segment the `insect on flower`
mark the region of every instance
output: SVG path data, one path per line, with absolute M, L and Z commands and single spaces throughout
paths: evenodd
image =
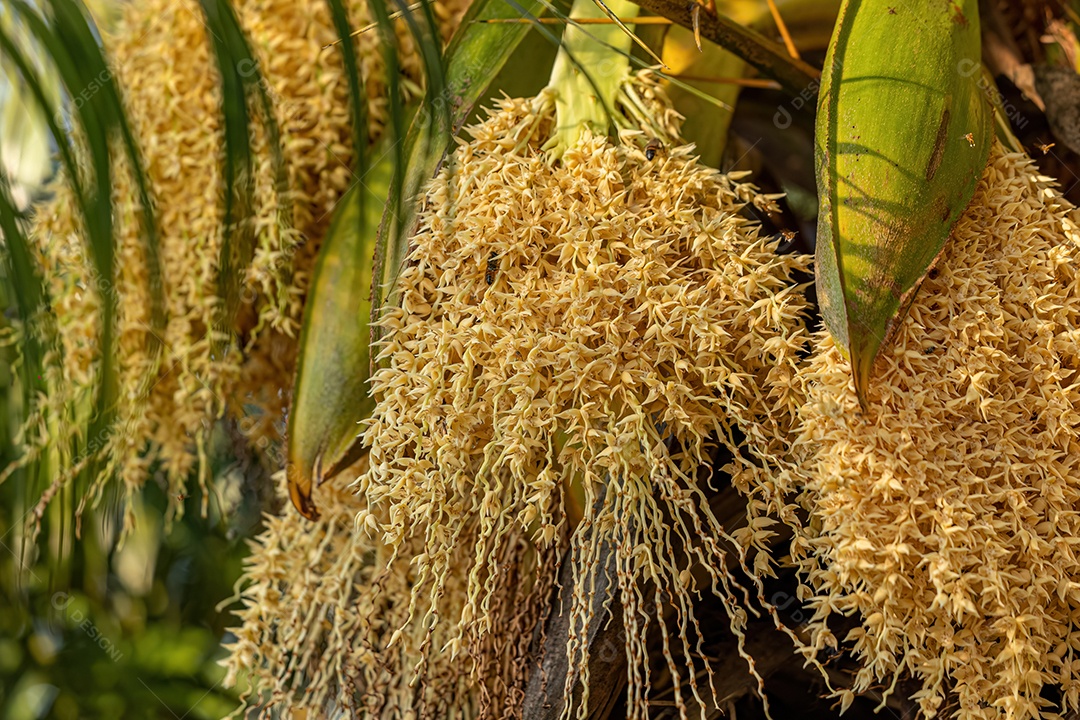
M 498 267 L 497 255 L 493 252 L 490 255 L 487 266 L 485 277 L 486 284 L 490 286 L 493 284 Z
M 656 138 L 652 138 L 646 146 L 645 153 L 647 160 L 653 160 L 658 152 L 661 153 L 664 151 L 664 147 L 660 140 Z

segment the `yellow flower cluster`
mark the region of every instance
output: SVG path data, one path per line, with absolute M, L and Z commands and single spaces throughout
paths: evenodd
M 365 532 L 387 518 L 347 487 L 347 480 L 366 470 L 366 459 L 356 466 L 331 480 L 320 489 L 321 519 L 311 524 L 289 507 L 282 516 L 269 517 L 245 565 L 239 625 L 231 631 L 236 638 L 226 644 L 226 687 L 244 681 L 244 711 L 259 710 L 266 718 L 306 711 L 320 718 L 335 708 L 363 718 L 400 718 L 411 708 L 419 717 L 505 718 L 511 715 L 523 692 L 533 619 L 540 616 L 550 591 L 550 580 L 535 574 L 537 569 L 518 562 L 528 548 L 521 535 L 505 543 L 502 552 L 508 571 L 501 576 L 499 597 L 487 610 L 494 632 L 482 645 L 470 648 L 470 663 L 440 651 L 450 640 L 449 628 L 441 624 L 429 632 L 417 623 L 408 624 L 409 598 L 418 576 L 410 561 L 422 552 L 423 533 L 416 533 L 394 550 Z M 460 611 L 464 596 L 464 582 L 450 582 L 439 605 Z M 554 557 L 535 557 L 529 565 L 553 566 Z M 285 482 L 278 483 L 280 501 L 288 503 Z M 472 548 L 466 543 L 459 553 L 464 561 Z M 353 524 L 358 514 L 368 519 L 358 528 Z
M 563 554 L 573 566 L 569 679 L 588 676 L 588 630 L 601 548 L 615 548 L 614 599 L 623 605 L 630 667 L 629 715 L 647 717 L 649 627 L 665 623 L 662 652 L 675 684 L 679 714 L 712 704 L 709 661 L 695 678 L 676 665 L 701 636 L 691 596 L 710 591 L 727 610 L 738 637 L 752 602 L 733 576 L 741 566 L 757 585 L 757 604 L 768 611 L 760 583 L 781 554 L 777 522 L 794 531 L 790 555 L 803 571 L 802 596 L 816 616 L 799 634 L 789 633 L 807 659 L 826 648 L 850 647 L 862 665 L 841 702 L 884 682 L 887 696 L 908 675 L 922 682 L 914 698 L 929 718 L 1042 720 L 1080 711 L 1080 563 L 1077 559 L 1080 462 L 1080 217 L 1026 157 L 995 146 L 976 195 L 877 370 L 867 412 L 859 410 L 846 359 L 824 333 L 806 359 L 805 303 L 792 274 L 807 269 L 806 258 L 780 255 L 741 212 L 747 203 L 770 204 L 751 187 L 702 167 L 670 137 L 650 161 L 641 132 L 623 131 L 618 142 L 587 135 L 555 163 L 542 150 L 556 119 L 548 93 L 529 100 L 504 100 L 488 120 L 472 128 L 427 194 L 399 286 L 401 306 L 384 317 L 383 367 L 372 380 L 379 407 L 366 430 L 371 466 L 359 474 L 359 498 L 331 489 L 329 513 L 312 531 L 295 515 L 273 521 L 250 560 L 248 602 L 229 669 L 249 668 L 285 707 L 359 707 L 348 682 L 435 717 L 437 699 L 468 715 L 508 716 L 518 711 L 528 667 L 503 665 L 507 656 L 525 659 Z M 708 504 L 712 492 L 698 480 L 718 443 L 734 455 L 726 469 L 747 501 L 747 525 L 726 529 Z M 654 86 L 640 78 L 620 101 L 645 103 L 663 129 L 675 124 Z M 838 614 L 861 621 L 845 638 L 833 636 Z M 301 690 L 322 671 L 337 677 L 315 694 Z
M 339 47 L 325 47 L 338 38 L 323 0 L 245 0 L 234 4 L 241 25 L 246 32 L 280 131 L 288 187 L 280 193 L 266 133 L 253 112 L 254 205 L 249 223 L 255 238 L 254 258 L 243 279 L 235 339 L 215 336 L 221 308 L 218 285 L 219 257 L 224 238 L 221 158 L 224 151 L 220 82 L 212 49 L 198 4 L 166 0 L 126 3 L 119 29 L 104 41 L 142 156 L 157 219 L 167 320 L 160 334 L 151 329 L 149 275 L 142 239 L 141 212 L 132 175 L 119 162 L 113 188 L 117 228 L 117 277 L 96 280 L 81 235 L 81 219 L 62 178 L 52 200 L 37 209 L 33 234 L 39 246 L 63 348 L 62 373 L 49 393 L 75 407 L 84 406 L 101 354 L 116 353 L 120 369 L 118 428 L 113 437 L 92 439 L 95 452 L 111 459 L 129 490 L 141 486 L 153 461 L 160 461 L 174 491 L 178 491 L 198 462 L 210 424 L 228 410 L 243 418 L 240 428 L 250 442 L 262 446 L 278 436 L 293 377 L 301 312 L 315 257 L 337 200 L 356 180 L 349 166 L 354 160 L 349 93 Z M 377 33 L 366 33 L 355 44 L 368 99 L 369 137 L 378 139 L 387 117 L 386 83 Z M 406 27 L 398 23 L 405 93 L 412 96 L 422 81 L 421 65 Z M 116 348 L 97 347 L 101 300 L 108 293 L 118 305 L 118 338 Z M 454 0 L 434 5 L 447 34 L 462 14 L 465 2 Z M 365 0 L 345 2 L 355 28 L 371 22 Z M 160 357 L 146 350 L 156 342 L 164 349 Z
M 1080 304 L 1080 218 L 1027 157 L 996 147 L 972 202 L 898 332 L 895 346 L 879 362 L 866 413 L 859 412 L 848 364 L 828 337 L 821 336 L 807 374 L 811 386 L 801 438 L 805 472 L 790 492 L 803 492 L 813 531 L 799 543 L 816 617 L 814 645 L 831 643 L 826 625 L 831 616 L 858 614 L 862 624 L 846 637 L 864 665 L 853 683 L 856 693 L 882 681 L 891 688 L 903 673 L 923 683 L 915 697 L 928 718 L 942 713 L 961 720 L 1057 718 L 1080 710 Z
M 808 257 L 776 255 L 777 238 L 763 237 L 744 213 L 748 203 L 767 209 L 772 199 L 701 164 L 671 136 L 664 151 L 646 156 L 646 133 L 625 129 L 617 142 L 587 134 L 553 163 L 542 150 L 556 123 L 551 93 L 533 99 L 506 100 L 468 135 L 427 191 L 407 262 L 399 277 L 400 306 L 381 320 L 387 334 L 372 386 L 378 406 L 366 430 L 371 470 L 359 479 L 360 492 L 380 512 L 384 543 L 398 549 L 423 530 L 412 596 L 425 599 L 429 610 L 409 613 L 412 624 L 457 624 L 446 652 L 456 654 L 491 633 L 488 606 L 500 596 L 498 552 L 508 537 L 525 532 L 540 549 L 571 547 L 575 586 L 568 684 L 578 669 L 587 677 L 591 590 L 601 545 L 615 547 L 617 596 L 623 607 L 632 672 L 628 710 L 633 717 L 648 716 L 646 629 L 657 620 L 641 610 L 649 603 L 672 610 L 677 626 L 665 643 L 691 656 L 700 632 L 690 596 L 711 591 L 727 607 L 736 633 L 746 618 L 735 597 L 743 594 L 728 566 L 752 562 L 711 511 L 698 474 L 719 444 L 731 450 L 742 483 L 767 483 L 786 447 L 802 397 L 795 377 L 808 336 L 804 326 L 805 299 L 792 274 L 808 269 Z M 641 77 L 621 93 L 623 112 L 648 107 L 649 135 L 674 123 L 673 111 L 651 81 Z M 689 694 L 675 693 L 681 714 L 716 702 L 708 684 L 672 665 L 672 675 L 689 683 Z M 467 576 L 463 605 L 448 611 L 438 603 L 445 588 Z M 580 525 L 568 527 L 565 510 L 580 498 Z

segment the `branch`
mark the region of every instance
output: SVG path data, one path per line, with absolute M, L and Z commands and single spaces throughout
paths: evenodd
M 590 599 L 592 617 L 586 640 L 589 650 L 589 718 L 607 718 L 627 683 L 625 641 L 621 602 L 612 583 L 617 571 L 615 550 L 610 543 L 604 542 L 594 571 L 596 575 L 595 591 Z M 568 669 L 567 646 L 572 631 L 570 610 L 574 588 L 574 568 L 569 549 L 562 563 L 559 581 L 551 600 L 553 607 L 545 625 L 534 640 L 534 657 L 522 707 L 522 717 L 526 720 L 558 720 L 565 716 L 563 691 Z M 576 711 L 585 689 L 579 676 L 575 680 L 571 703 Z
M 802 60 L 790 57 L 782 46 L 769 40 L 760 34 L 733 21 L 729 18 L 701 7 L 698 13 L 698 25 L 702 36 L 736 55 L 761 72 L 779 82 L 783 89 L 793 95 L 802 95 L 808 88 L 816 94 L 820 72 Z M 690 30 L 694 30 L 693 8 L 697 3 L 693 0 L 633 0 L 642 8 L 664 17 Z

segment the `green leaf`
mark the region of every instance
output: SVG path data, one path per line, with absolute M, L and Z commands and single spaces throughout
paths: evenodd
M 970 201 L 987 160 L 993 131 L 991 106 L 979 87 L 981 54 L 977 0 L 947 3 L 925 0 L 899 4 L 890 0 L 847 0 L 842 7 L 825 64 L 818 113 L 815 148 L 820 204 L 816 266 L 818 291 L 824 321 L 839 346 L 848 353 L 860 402 L 865 406 L 873 364 L 904 317 L 922 281 L 941 252 L 953 226 Z
M 255 171 L 250 143 L 249 99 L 258 100 L 261 120 L 266 131 L 274 165 L 280 212 L 287 213 L 290 204 L 282 198 L 288 187 L 287 172 L 281 147 L 281 137 L 267 89 L 242 28 L 228 0 L 200 0 L 208 35 L 211 41 L 221 80 L 224 142 L 223 177 L 225 205 L 224 216 L 225 235 L 220 253 L 219 268 L 219 293 L 225 301 L 220 330 L 226 336 L 231 331 L 240 300 L 240 290 L 243 274 L 254 256 L 255 232 L 250 220 L 253 211 L 254 175 Z M 281 225 L 291 225 L 290 218 L 282 218 Z
M 356 165 L 361 168 L 367 166 L 364 159 L 368 141 L 367 116 L 367 100 L 361 75 L 359 69 L 352 36 L 353 30 L 351 26 L 342 0 L 327 0 L 333 23 L 341 41 L 337 45 L 341 54 L 349 88 L 350 107 L 353 115 L 354 149 L 357 160 Z
M 59 125 L 58 103 L 52 98 L 56 93 L 52 92 L 48 80 L 56 79 L 51 77 L 47 79 L 35 68 L 31 58 L 25 56 L 5 27 L 0 23 L 0 56 L 12 62 L 18 74 L 17 78 L 9 78 L 13 83 L 16 79 L 27 86 L 37 104 L 43 120 L 57 146 L 60 157 L 67 175 L 67 181 L 71 186 L 81 214 L 86 214 L 86 194 L 82 186 L 72 147 L 66 133 Z
M 404 146 L 401 169 L 392 192 L 394 198 L 403 198 L 401 206 L 388 205 L 376 247 L 373 273 L 377 283 L 372 292 L 371 318 L 377 318 L 381 308 L 392 302 L 397 275 L 406 254 L 408 231 L 414 223 L 417 209 L 415 202 L 424 184 L 437 173 L 449 145 L 451 132 L 456 133 L 471 113 L 473 107 L 528 33 L 532 25 L 525 23 L 508 25 L 488 24 L 482 20 L 497 18 L 535 17 L 542 12 L 543 0 L 477 0 L 471 4 L 445 53 L 446 67 L 444 90 L 440 96 L 429 98 L 414 119 Z M 372 324 L 372 343 L 377 342 L 380 335 L 378 327 Z
M 370 414 L 374 406 L 368 387 L 370 361 L 369 329 L 372 250 L 379 225 L 383 202 L 389 189 L 393 167 L 392 153 L 384 152 L 363 178 L 340 201 L 318 258 L 304 313 L 297 373 L 287 431 L 287 475 L 292 504 L 311 521 L 319 517 L 311 496 L 313 486 L 343 470 L 361 456 L 357 422 Z
M 43 310 L 46 295 L 44 284 L 34 260 L 32 250 L 20 226 L 17 209 L 11 195 L 7 176 L 0 167 L 0 246 L 3 274 L 8 280 L 18 313 L 24 324 L 21 358 L 22 382 L 25 402 L 29 403 L 34 393 L 44 390 L 44 384 L 39 378 L 42 371 L 44 350 L 34 323 Z
M 406 156 L 405 145 L 401 141 L 405 138 L 406 114 L 402 97 L 399 68 L 397 35 L 388 10 L 383 3 L 376 2 L 369 5 L 369 9 L 375 16 L 385 68 L 390 122 L 387 127 L 394 170 L 383 216 L 396 223 L 401 218 L 405 202 L 403 191 L 404 171 Z M 378 261 L 377 255 L 375 262 L 377 267 Z

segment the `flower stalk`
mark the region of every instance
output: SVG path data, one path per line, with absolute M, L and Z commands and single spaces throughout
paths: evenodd
M 615 25 L 584 28 L 572 24 L 566 28 L 547 88 L 555 97 L 557 127 L 545 148 L 553 158 L 559 158 L 578 141 L 584 128 L 598 135 L 605 135 L 613 122 L 615 102 L 621 86 L 628 77 L 628 57 L 633 36 L 623 27 Z M 610 17 L 596 0 L 575 0 L 570 16 L 588 20 Z M 607 7 L 616 17 L 633 19 L 639 11 L 638 6 L 628 0 L 608 0 Z

